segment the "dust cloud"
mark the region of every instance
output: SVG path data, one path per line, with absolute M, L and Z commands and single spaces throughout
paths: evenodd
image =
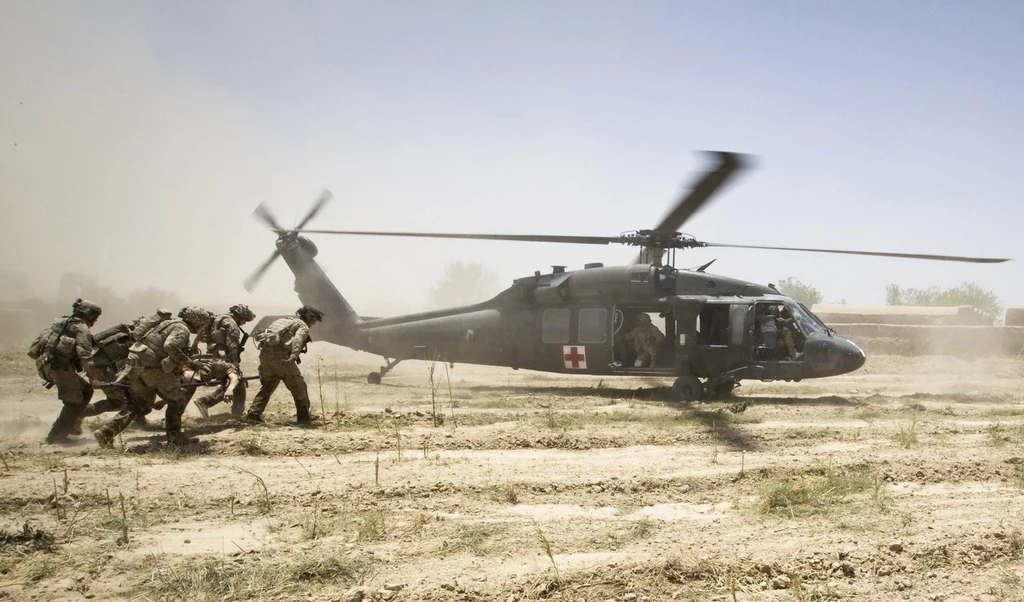
M 240 282 L 273 251 L 273 237 L 249 216 L 259 201 L 277 197 L 278 207 L 299 210 L 311 203 L 319 187 L 300 166 L 306 158 L 276 148 L 250 113 L 211 84 L 164 67 L 148 42 L 137 34 L 144 16 L 134 3 L 77 4 L 13 2 L 0 7 L 0 141 L 0 196 L 4 218 L 0 223 L 0 306 L 23 308 L 27 305 L 55 315 L 64 314 L 75 296 L 84 296 L 111 309 L 100 322 L 127 319 L 153 310 L 153 302 L 170 305 L 199 304 L 220 311 L 237 301 L 278 312 L 297 303 L 288 271 L 281 261 L 254 297 L 246 294 Z M 306 198 L 286 198 L 299 192 Z
M 58 298 L 68 306 L 78 292 L 106 305 L 159 288 L 161 301 L 219 305 L 243 300 L 241 280 L 272 248 L 271 236 L 252 241 L 248 216 L 258 199 L 252 174 L 270 170 L 260 149 L 265 146 L 241 108 L 222 97 L 215 88 L 179 74 L 161 72 L 143 41 L 132 35 L 133 4 L 118 4 L 116 17 L 108 4 L 101 10 L 78 4 L 4 3 L 0 25 L 0 80 L 0 185 L 4 219 L 0 225 L 0 269 L 5 299 Z

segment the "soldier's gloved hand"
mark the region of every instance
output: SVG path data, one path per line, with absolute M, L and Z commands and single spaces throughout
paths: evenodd
M 91 378 L 90 381 L 90 386 L 94 388 L 95 389 L 99 389 L 101 386 L 101 381 L 95 378 Z

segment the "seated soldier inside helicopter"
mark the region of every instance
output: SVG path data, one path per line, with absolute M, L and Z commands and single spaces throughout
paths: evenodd
M 627 342 L 635 353 L 634 367 L 653 367 L 657 364 L 658 355 L 665 340 L 665 335 L 652 322 L 650 316 L 646 313 L 640 313 L 637 320 L 637 324 L 626 336 Z

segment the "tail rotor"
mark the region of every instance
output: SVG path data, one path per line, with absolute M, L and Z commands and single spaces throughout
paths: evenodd
M 277 248 L 272 255 L 243 282 L 244 288 L 251 293 L 267 271 L 281 254 L 281 249 L 293 244 L 298 238 L 298 231 L 302 230 L 323 208 L 332 198 L 330 191 L 324 190 L 306 215 L 295 228 L 289 229 L 283 228 L 264 202 L 259 204 L 253 213 L 254 217 L 265 223 L 269 229 L 278 235 Z

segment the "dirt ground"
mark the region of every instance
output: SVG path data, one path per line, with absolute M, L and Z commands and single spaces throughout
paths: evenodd
M 59 406 L 53 392 L 44 390 L 20 351 L 0 356 L 0 600 L 426 600 L 570 601 L 717 600 L 1024 600 L 1024 360 L 874 356 L 854 375 L 795 383 L 744 383 L 729 400 L 686 406 L 669 403 L 668 381 L 558 376 L 493 368 L 434 365 L 433 394 L 428 363 L 405 362 L 375 387 L 364 380 L 378 359 L 315 345 L 302 365 L 320 424 L 299 429 L 287 390 L 277 392 L 263 425 L 246 427 L 229 420 L 222 404 L 207 421 L 190 406 L 185 429 L 200 442 L 180 451 L 164 448 L 160 414 L 150 414 L 151 428 L 128 430 L 114 450 L 100 450 L 87 429 L 71 446 L 50 446 L 41 441 Z

